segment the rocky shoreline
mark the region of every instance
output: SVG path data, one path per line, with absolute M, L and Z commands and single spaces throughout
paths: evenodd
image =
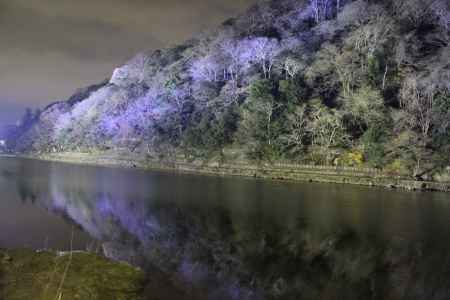
M 234 176 L 263 179 L 344 184 L 403 189 L 413 191 L 433 191 L 450 192 L 450 182 L 420 181 L 404 176 L 396 176 L 384 173 L 377 169 L 365 168 L 319 166 L 275 163 L 271 164 L 223 163 L 216 161 L 197 161 L 165 160 L 161 161 L 130 154 L 118 153 L 84 153 L 64 152 L 66 153 L 38 154 L 19 155 L 26 158 L 77 164 L 134 168 L 182 173 L 219 176 Z

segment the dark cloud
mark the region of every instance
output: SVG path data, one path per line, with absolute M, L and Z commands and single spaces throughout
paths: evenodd
M 197 32 L 213 28 L 223 20 L 240 12 L 256 0 L 97 0 L 0 0 L 0 109 L 4 110 L 16 103 L 20 106 L 26 105 L 33 106 L 42 105 L 54 100 L 65 98 L 76 88 L 100 81 L 109 76 L 113 69 L 140 51 L 168 46 L 183 41 Z M 1 99 L 8 99 L 8 103 Z
M 127 54 L 131 51 L 146 45 L 161 45 L 160 41 L 153 37 L 151 32 L 135 32 L 114 23 L 99 19 L 79 19 L 73 16 L 45 16 L 34 10 L 22 7 L 8 8 L 9 13 L 0 19 L 0 35 L 2 39 L 0 50 L 17 49 L 36 53 L 51 52 L 59 52 L 82 59 L 105 60 L 113 59 Z

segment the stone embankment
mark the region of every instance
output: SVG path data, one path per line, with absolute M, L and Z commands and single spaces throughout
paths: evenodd
M 278 180 L 285 180 L 359 185 L 368 186 L 377 186 L 389 188 L 398 188 L 410 190 L 421 190 L 450 192 L 450 182 L 419 181 L 408 177 L 383 173 L 381 170 L 371 168 L 318 166 L 282 163 L 249 164 L 244 162 L 237 163 L 223 163 L 216 161 L 210 161 L 206 162 L 198 161 L 189 162 L 184 160 L 155 160 L 136 155 L 120 153 L 85 153 L 63 152 L 65 153 L 35 154 L 26 156 L 27 158 L 90 165 L 112 166 L 153 170 L 159 170 L 184 173 L 225 176 L 237 176 Z

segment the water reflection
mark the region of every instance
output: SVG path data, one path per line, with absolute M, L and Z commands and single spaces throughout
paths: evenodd
M 147 267 L 156 267 L 184 283 L 208 289 L 211 299 L 438 299 L 438 294 L 446 297 L 448 288 L 445 277 L 450 270 L 449 248 L 450 202 L 447 194 L 435 193 L 413 193 L 333 185 L 279 183 L 240 179 L 229 179 L 103 168 L 87 167 L 23 160 L 10 159 L 0 161 L 2 198 L 13 196 L 77 224 L 92 237 L 101 242 L 107 256 Z M 51 225 L 52 214 L 42 216 L 42 222 Z M 3 227 L 3 215 L 12 213 L 6 206 L 1 209 Z M 20 217 L 26 227 L 28 215 L 21 213 Z M 53 235 L 59 229 L 51 228 L 47 231 Z M 0 241 L 8 246 L 3 232 Z
M 46 249 L 69 250 L 72 230 L 75 237 L 72 244 L 78 249 L 84 249 L 92 243 L 92 238 L 87 234 L 73 222 L 67 218 L 64 222 L 60 217 L 50 214 L 48 206 L 40 205 L 41 200 L 48 195 L 47 191 L 48 181 L 44 174 L 37 174 L 40 176 L 27 176 L 23 177 L 28 171 L 28 167 L 21 161 L 1 159 L 0 162 L 0 248 L 8 247 L 12 248 L 29 247 L 39 249 Z

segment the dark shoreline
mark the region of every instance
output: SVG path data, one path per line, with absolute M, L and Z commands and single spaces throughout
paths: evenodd
M 16 155 L 15 157 L 67 163 L 82 165 L 104 166 L 141 169 L 146 170 L 155 170 L 169 172 L 194 174 L 216 176 L 227 176 L 253 178 L 271 180 L 294 181 L 326 183 L 343 184 L 402 189 L 412 191 L 431 191 L 450 192 L 450 182 L 420 181 L 405 177 L 388 175 L 376 169 L 362 168 L 340 167 L 317 166 L 286 164 L 257 164 L 237 163 L 233 164 L 225 163 L 220 163 L 216 161 L 208 162 L 162 161 L 151 160 L 127 154 L 95 153 L 80 153 L 69 152 L 65 153 Z

